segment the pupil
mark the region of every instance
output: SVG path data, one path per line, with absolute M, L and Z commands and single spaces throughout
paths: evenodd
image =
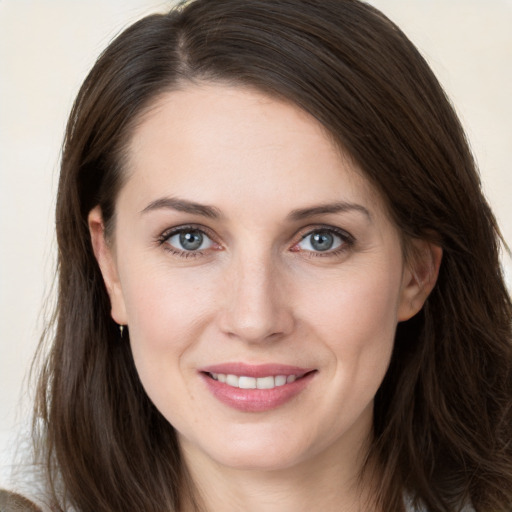
M 197 250 L 202 244 L 203 240 L 203 236 L 200 232 L 196 231 L 185 232 L 180 234 L 180 242 L 183 248 L 187 250 Z
M 324 251 L 329 250 L 333 246 L 334 240 L 333 235 L 329 233 L 325 232 L 319 232 L 312 236 L 311 244 L 313 248 L 319 251 Z

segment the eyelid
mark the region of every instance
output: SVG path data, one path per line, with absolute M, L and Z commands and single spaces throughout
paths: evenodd
M 203 225 L 192 223 L 187 224 L 183 224 L 167 228 L 163 231 L 161 233 L 158 237 L 159 240 L 166 240 L 171 236 L 178 233 L 188 230 L 192 230 L 199 231 L 206 234 L 210 238 L 215 238 L 215 234 L 213 233 L 211 229 Z
M 167 249 L 176 254 L 182 253 L 187 256 L 200 255 L 209 250 L 212 248 L 194 251 L 181 250 L 167 243 L 171 237 L 186 231 L 199 231 L 211 240 L 217 250 L 221 248 L 221 244 L 217 241 L 217 237 L 212 230 L 203 225 L 191 223 L 189 224 L 184 224 L 165 229 L 161 234 L 157 236 L 156 240 L 159 245 L 167 244 Z

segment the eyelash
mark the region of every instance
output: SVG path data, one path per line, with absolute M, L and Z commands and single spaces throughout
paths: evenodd
M 171 237 L 184 233 L 191 232 L 198 232 L 204 235 L 211 240 L 213 244 L 220 245 L 215 242 L 215 239 L 209 230 L 205 229 L 203 226 L 193 225 L 185 225 L 174 228 L 168 229 L 161 234 L 157 239 L 158 244 L 164 248 L 167 251 L 176 256 L 183 258 L 191 258 L 203 256 L 205 252 L 204 250 L 189 251 L 185 250 L 180 250 L 176 248 L 169 243 L 168 242 Z
M 300 235 L 300 240 L 293 245 L 292 250 L 293 252 L 302 252 L 307 257 L 313 258 L 318 257 L 336 257 L 350 250 L 356 244 L 356 239 L 346 231 L 336 227 L 327 225 L 321 225 L 317 226 L 311 226 L 304 229 L 302 235 Z M 295 247 L 309 236 L 311 236 L 316 233 L 326 233 L 333 234 L 341 240 L 340 246 L 333 250 L 319 251 L 293 251 L 293 246 Z
M 290 250 L 292 252 L 300 252 L 307 257 L 335 257 L 347 251 L 353 247 L 356 241 L 354 237 L 346 231 L 336 227 L 327 225 L 320 225 L 318 226 L 310 226 L 302 230 L 299 241 L 295 242 Z M 206 236 L 215 245 L 219 246 L 211 232 L 202 226 L 194 225 L 186 225 L 165 230 L 162 234 L 157 237 L 157 243 L 167 251 L 176 256 L 183 258 L 191 258 L 204 256 L 206 250 L 180 250 L 168 243 L 170 238 L 176 235 L 193 231 L 198 232 Z M 318 251 L 314 251 L 294 249 L 296 247 L 309 236 L 311 236 L 316 233 L 326 233 L 333 234 L 341 240 L 340 246 L 334 250 Z

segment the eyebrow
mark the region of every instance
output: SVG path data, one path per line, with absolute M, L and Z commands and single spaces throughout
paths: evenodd
M 162 209 L 170 209 L 186 213 L 203 216 L 208 218 L 217 219 L 222 217 L 220 210 L 213 206 L 206 205 L 183 199 L 168 197 L 163 197 L 153 201 L 140 212 L 143 214 L 152 211 Z M 372 217 L 368 209 L 359 204 L 344 202 L 335 202 L 304 208 L 294 210 L 289 213 L 287 218 L 292 221 L 299 221 L 307 218 L 325 214 L 332 214 L 353 211 L 357 211 L 365 215 L 371 221 Z
M 372 217 L 368 209 L 361 205 L 347 202 L 335 202 L 311 207 L 293 210 L 288 216 L 289 219 L 293 221 L 299 221 L 311 217 L 324 214 L 331 214 L 355 211 L 362 213 L 371 221 Z
M 216 219 L 222 217 L 219 209 L 215 207 L 198 203 L 192 201 L 170 197 L 163 197 L 152 202 L 141 211 L 142 214 L 161 209 L 170 209 L 182 212 L 206 217 Z

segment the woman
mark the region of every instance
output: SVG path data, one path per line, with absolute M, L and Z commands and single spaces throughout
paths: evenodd
M 512 509 L 511 385 L 511 304 L 500 273 L 498 228 L 486 201 L 460 124 L 426 63 L 400 30 L 374 8 L 354 0 L 195 0 L 166 15 L 148 16 L 122 33 L 99 58 L 80 91 L 68 124 L 58 196 L 59 300 L 52 348 L 41 375 L 35 425 L 40 457 L 45 462 L 52 510 L 107 511 L 221 510 L 454 511 L 470 506 L 476 511 L 506 511 Z

